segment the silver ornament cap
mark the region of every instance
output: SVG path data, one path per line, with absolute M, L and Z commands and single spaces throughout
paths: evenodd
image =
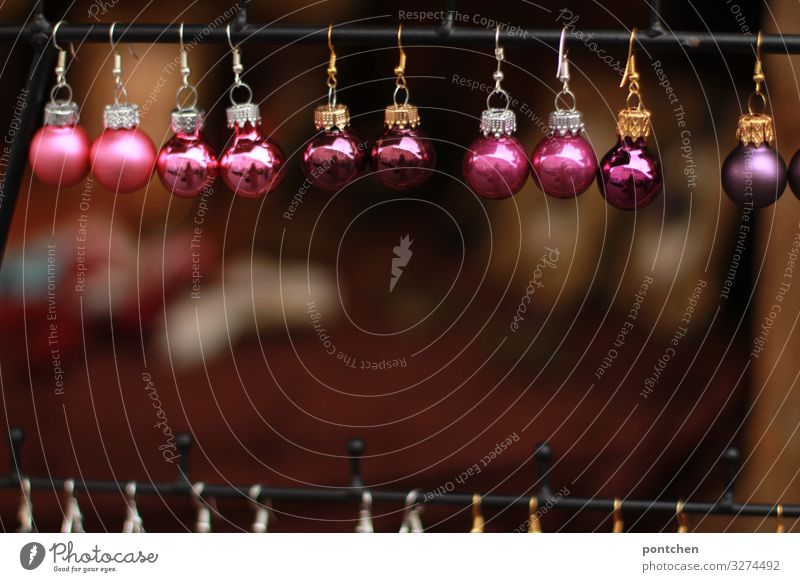
M 234 126 L 243 127 L 248 123 L 254 126 L 261 123 L 261 119 L 260 110 L 258 104 L 248 103 L 236 104 L 226 109 L 227 122 L 228 128 L 233 128 Z
M 140 114 L 138 105 L 120 104 L 114 104 L 112 105 L 106 105 L 104 109 L 104 127 L 111 129 L 131 129 L 137 127 L 140 121 Z
M 57 100 L 59 101 L 52 101 L 46 104 L 44 110 L 44 124 L 59 127 L 73 126 L 77 124 L 79 119 L 79 107 L 75 102 L 71 101 Z
M 504 135 L 512 135 L 516 130 L 516 117 L 513 111 L 503 108 L 490 108 L 482 112 L 480 127 L 480 131 L 484 136 L 493 135 L 498 138 Z
M 204 111 L 196 108 L 182 108 L 171 111 L 171 128 L 174 133 L 195 134 L 201 130 L 204 124 Z
M 584 130 L 584 124 L 581 112 L 574 110 L 557 110 L 550 113 L 549 120 L 549 128 L 552 134 L 565 135 L 569 133 L 575 135 Z

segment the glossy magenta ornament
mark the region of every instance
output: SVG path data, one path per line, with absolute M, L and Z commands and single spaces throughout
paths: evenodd
M 310 140 L 305 147 L 302 159 L 302 168 L 305 175 L 315 188 L 330 191 L 338 191 L 360 175 L 365 170 L 367 157 L 365 143 L 349 129 L 349 109 L 343 104 L 329 105 L 318 106 L 314 113 L 314 127 L 320 133 Z
M 44 124 L 33 137 L 29 151 L 29 158 L 34 175 L 44 183 L 54 186 L 71 186 L 83 180 L 88 175 L 90 158 L 90 140 L 85 130 L 78 124 L 79 112 L 77 104 L 71 101 L 52 101 L 45 106 Z
M 178 109 L 172 112 L 172 130 L 176 133 L 160 150 L 156 164 L 157 171 L 163 185 L 172 193 L 178 196 L 190 198 L 199 196 L 207 186 L 213 183 L 218 171 L 218 164 L 215 153 L 205 140 L 202 132 L 204 113 L 194 108 L 187 109 Z
M 371 164 L 376 180 L 383 185 L 395 190 L 407 190 L 421 185 L 430 178 L 436 159 L 436 152 L 432 142 L 416 129 L 419 124 L 419 116 L 416 106 L 405 104 L 388 106 L 385 111 L 385 131 L 374 143 L 370 154 Z
M 736 135 L 740 141 L 739 145 L 728 155 L 723 164 L 721 176 L 722 186 L 729 198 L 739 205 L 758 209 L 771 205 L 783 194 L 787 181 L 787 171 L 785 163 L 780 154 L 769 143 L 774 137 L 773 121 L 769 115 L 749 113 L 740 117 Z
M 219 165 L 222 177 L 225 183 L 236 195 L 248 198 L 259 198 L 276 189 L 284 177 L 284 155 L 278 146 L 263 135 L 261 128 L 261 118 L 258 105 L 250 103 L 243 103 L 227 108 L 228 127 L 233 128 L 234 132 L 231 143 L 219 159 Z
M 139 110 L 137 105 L 116 104 L 106 106 L 104 114 L 105 129 L 95 140 L 91 149 L 91 166 L 94 177 L 104 188 L 116 193 L 128 193 L 145 187 L 153 171 L 156 158 L 156 150 L 152 141 L 146 133 L 138 127 L 139 121 Z
M 542 139 L 536 146 L 531 155 L 531 174 L 536 185 L 547 195 L 559 198 L 570 198 L 580 195 L 590 187 L 597 174 L 598 164 L 594 150 L 582 134 L 584 125 L 581 113 L 574 109 L 558 109 L 550 114 L 550 134 Z
M 521 144 L 513 135 L 517 127 L 514 112 L 506 108 L 490 108 L 482 112 L 480 128 L 482 135 L 473 141 L 465 154 L 462 167 L 465 180 L 473 191 L 484 198 L 499 199 L 511 197 L 520 191 L 528 177 L 528 162 L 527 155 Z
M 620 137 L 618 144 L 607 153 L 600 163 L 601 192 L 609 203 L 619 209 L 632 210 L 643 208 L 652 202 L 662 190 L 662 177 L 660 163 L 647 147 L 643 137 L 634 140 L 630 137 Z

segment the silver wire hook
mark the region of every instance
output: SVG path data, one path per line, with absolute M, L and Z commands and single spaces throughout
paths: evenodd
M 421 515 L 422 509 L 419 505 L 419 499 L 420 489 L 414 489 L 408 492 L 406 497 L 403 518 L 399 533 L 423 533 L 424 530 L 421 519 Z
M 556 78 L 566 83 L 570 78 L 568 62 L 568 52 L 566 49 L 566 40 L 567 30 L 566 25 L 562 30 L 560 37 L 558 55 L 558 65 Z
M 226 26 L 226 33 L 228 42 L 230 47 L 232 51 L 238 51 L 239 49 L 239 45 L 234 45 L 232 41 L 231 32 L 231 25 L 229 22 Z
M 18 533 L 30 533 L 34 531 L 33 513 L 31 495 L 31 484 L 29 478 L 22 478 L 20 482 L 21 492 L 20 506 L 18 512 L 19 527 L 17 530 Z
M 136 496 L 137 485 L 135 481 L 127 482 L 125 489 L 126 505 L 126 519 L 123 525 L 123 533 L 145 533 L 143 526 L 142 519 L 139 513 L 135 498 Z
M 109 38 L 112 48 L 116 47 L 114 40 L 114 31 L 117 23 L 116 21 L 111 23 L 109 30 Z
M 53 45 L 56 50 L 63 52 L 65 50 L 57 43 L 57 34 L 58 30 L 64 21 L 62 20 L 56 23 L 53 29 L 52 38 Z
M 374 533 L 374 527 L 372 521 L 372 505 L 373 501 L 371 493 L 368 491 L 363 491 L 359 513 L 358 523 L 355 529 L 355 533 Z
M 202 481 L 192 485 L 193 500 L 197 510 L 197 514 L 195 526 L 195 533 L 211 533 L 211 506 L 201 497 L 206 486 Z
M 179 26 L 179 40 L 180 50 L 181 52 L 185 51 L 184 40 L 184 24 L 182 21 Z
M 267 499 L 263 504 L 259 500 L 262 492 L 262 488 L 259 484 L 255 484 L 250 489 L 248 493 L 251 504 L 255 511 L 255 517 L 251 528 L 253 533 L 266 533 L 268 530 L 270 514 L 271 514 L 271 503 Z
M 495 41 L 495 50 L 496 54 L 497 52 L 500 48 L 499 42 L 500 32 L 500 26 L 499 24 L 496 28 Z
M 65 508 L 61 529 L 61 533 L 85 533 L 83 526 L 83 516 L 76 498 L 74 495 L 75 487 L 74 479 L 67 479 L 64 483 L 64 492 L 66 493 Z

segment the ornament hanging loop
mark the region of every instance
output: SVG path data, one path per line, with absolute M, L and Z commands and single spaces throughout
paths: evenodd
M 501 108 L 508 112 L 511 100 L 507 91 L 502 87 L 501 83 L 504 78 L 502 70 L 502 63 L 504 60 L 504 49 L 500 45 L 499 41 L 500 35 L 500 26 L 498 25 L 496 29 L 495 40 L 495 48 L 494 52 L 497 64 L 495 72 L 493 74 L 493 79 L 495 82 L 495 86 L 493 90 L 487 97 L 486 103 L 487 109 L 494 109 L 491 104 L 492 97 L 499 94 L 505 101 L 505 105 Z
M 328 32 L 327 39 L 330 56 L 329 57 L 329 63 L 327 69 L 328 103 L 329 107 L 333 107 L 336 105 L 337 97 L 336 93 L 337 81 L 336 77 L 337 73 L 336 61 L 337 57 L 332 40 L 332 32 L 333 26 L 331 23 L 328 28 Z
M 748 114 L 753 115 L 766 114 L 767 106 L 767 101 L 766 96 L 762 91 L 762 85 L 765 81 L 765 77 L 762 66 L 761 52 L 762 44 L 762 34 L 760 30 L 757 35 L 756 48 L 756 58 L 754 66 L 753 80 L 755 84 L 755 90 L 750 95 L 748 99 Z M 758 97 L 761 103 L 761 108 L 754 107 L 754 98 Z
M 229 97 L 232 105 L 248 104 L 252 102 L 253 92 L 249 85 L 245 83 L 240 79 L 244 69 L 241 58 L 241 52 L 238 44 L 234 45 L 231 36 L 231 26 L 229 23 L 226 27 L 227 40 L 232 52 L 232 70 L 234 74 L 234 83 L 229 92 Z M 234 91 L 239 88 L 243 88 L 247 93 L 247 98 L 242 102 L 237 102 L 234 96 Z
M 402 23 L 398 25 L 397 42 L 399 53 L 399 59 L 398 64 L 394 69 L 394 73 L 396 77 L 396 87 L 393 96 L 393 103 L 398 108 L 399 104 L 398 96 L 402 90 L 404 94 L 403 106 L 408 106 L 410 95 L 405 77 L 406 61 L 407 59 L 402 42 Z
M 638 72 L 636 64 L 635 45 L 635 40 L 637 29 L 633 28 L 630 35 L 628 55 L 626 62 L 626 67 L 620 85 L 622 88 L 627 82 L 629 91 L 626 102 L 628 108 L 634 108 L 640 110 L 644 108 L 640 92 L 639 82 L 640 76 Z
M 562 30 L 559 43 L 557 73 L 556 78 L 562 82 L 562 89 L 556 94 L 555 101 L 555 108 L 557 112 L 568 111 L 572 112 L 576 111 L 576 97 L 569 87 L 570 75 L 568 53 L 566 46 L 567 29 L 565 26 Z M 562 107 L 561 103 L 571 103 L 571 106 L 566 108 Z

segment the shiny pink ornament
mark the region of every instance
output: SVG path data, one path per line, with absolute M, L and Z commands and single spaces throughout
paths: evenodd
M 395 190 L 407 190 L 419 186 L 428 180 L 435 165 L 436 157 L 436 152 L 432 142 L 420 132 L 411 127 L 396 127 L 390 126 L 385 131 L 376 141 L 371 150 L 371 164 L 376 180 L 383 185 Z
M 531 155 L 531 174 L 536 185 L 547 195 L 559 198 L 568 198 L 580 195 L 590 187 L 596 176 L 598 165 L 594 150 L 580 132 L 568 132 L 562 135 L 555 131 L 538 143 Z
M 35 176 L 44 183 L 54 186 L 72 186 L 85 178 L 89 170 L 90 140 L 85 130 L 78 124 L 78 105 L 70 101 L 52 101 L 45 106 L 44 125 L 34 135 L 29 151 L 29 159 Z
M 334 128 L 323 132 L 313 138 L 305 147 L 302 159 L 302 168 L 306 177 L 315 187 L 329 191 L 338 191 L 362 173 L 366 165 L 366 144 L 357 136 L 348 130 L 340 130 Z
M 217 174 L 218 164 L 215 154 L 202 135 L 203 113 L 196 109 L 180 109 L 172 112 L 172 128 L 175 134 L 160 150 L 156 164 L 157 172 L 164 186 L 172 193 L 178 196 L 190 198 L 199 196 L 208 185 L 212 184 Z
M 608 202 L 617 208 L 625 210 L 634 210 L 642 208 L 654 201 L 662 189 L 662 175 L 659 161 L 647 148 L 644 138 L 620 137 L 618 144 L 607 153 L 600 163 L 601 192 Z
M 491 136 L 482 136 L 475 139 L 468 148 L 463 161 L 463 173 L 466 181 L 472 190 L 484 198 L 493 199 L 509 198 L 519 192 L 526 182 L 528 175 L 528 161 L 526 152 L 520 142 L 513 135 L 500 135 L 499 137 Z
M 92 172 L 96 180 L 105 188 L 116 193 L 129 193 L 140 189 L 147 185 L 153 170 L 156 158 L 156 149 L 152 141 L 144 131 L 138 128 L 139 118 L 138 105 L 107 105 L 104 114 L 105 129 L 101 135 L 97 137 L 92 146 L 90 155 Z
M 237 195 L 249 198 L 259 198 L 272 191 L 281 183 L 285 174 L 283 170 L 285 158 L 280 148 L 262 134 L 260 125 L 261 119 L 258 105 L 246 103 L 233 106 L 227 109 L 228 125 L 235 130 L 231 143 L 220 158 L 219 165 L 224 182 Z

